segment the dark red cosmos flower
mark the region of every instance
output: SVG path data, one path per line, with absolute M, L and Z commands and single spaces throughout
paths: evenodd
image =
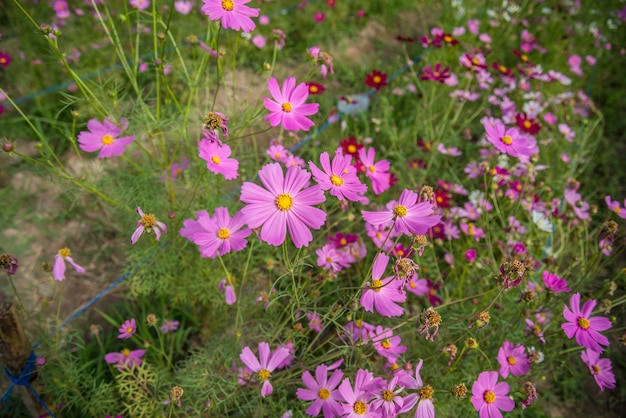
M 378 90 L 382 87 L 388 85 L 387 80 L 387 74 L 386 74 L 374 69 L 372 73 L 366 75 L 365 84 Z
M 432 145 L 433 145 L 432 141 L 421 139 L 420 138 L 417 142 L 417 146 L 421 148 L 424 152 L 430 152 L 432 149 Z
M 499 71 L 502 75 L 507 76 L 512 76 L 513 74 L 511 69 L 501 64 L 498 64 L 498 62 L 494 62 L 492 66 L 495 69 Z
M 2 52 L 0 52 L 0 66 L 7 67 L 10 65 L 11 61 L 11 57 L 9 54 Z
M 451 206 L 450 203 L 452 197 L 448 192 L 448 191 L 440 189 L 436 189 L 435 192 L 435 200 L 438 207 L 443 208 L 447 208 Z
M 359 161 L 358 151 L 364 146 L 356 141 L 355 137 L 352 136 L 347 138 L 343 138 L 340 143 L 343 152 L 347 155 L 351 155 L 357 161 Z
M 524 132 L 529 133 L 535 135 L 540 131 L 541 127 L 539 123 L 535 119 L 527 117 L 526 113 L 516 113 L 516 123 L 519 128 Z
M 458 40 L 454 38 L 449 34 L 444 33 L 443 35 L 440 35 L 441 40 L 446 44 L 453 46 L 458 44 L 459 42 Z
M 308 86 L 310 95 L 315 95 L 322 94 L 325 90 L 325 86 L 314 82 L 309 82 L 305 84 Z
M 390 175 L 388 179 L 388 182 L 390 186 L 394 186 L 398 181 L 398 178 L 392 173 L 390 173 Z
M 528 56 L 522 53 L 517 50 L 514 50 L 513 52 L 523 63 L 527 63 L 531 64 L 531 62 Z
M 406 162 L 409 169 L 413 170 L 420 169 L 425 169 L 427 166 L 426 162 L 422 159 L 419 159 L 415 158 Z
M 423 68 L 423 73 L 420 77 L 421 80 L 431 80 L 441 82 L 439 83 L 444 83 L 446 79 L 450 77 L 450 68 L 448 67 L 442 70 L 442 66 L 441 63 L 437 63 L 434 68 L 429 65 Z
M 442 283 L 443 282 L 439 282 L 435 284 L 433 284 L 431 280 L 427 279 L 429 289 L 427 297 L 428 295 L 429 303 L 433 306 L 437 306 L 444 302 L 443 301 L 436 293 L 439 288 L 441 287 Z
M 441 38 L 439 37 L 429 38 L 428 36 L 424 36 L 420 38 L 420 42 L 423 47 L 426 48 L 432 46 L 436 48 L 441 48 Z
M 396 35 L 394 39 L 398 41 L 398 42 L 402 42 L 411 43 L 415 41 L 415 39 L 414 37 L 408 36 Z
M 443 223 L 440 223 L 430 228 L 427 235 L 433 239 L 445 239 L 444 229 L 445 227 Z
M 330 236 L 326 239 L 331 243 L 337 248 L 342 248 L 346 246 L 351 243 L 358 241 L 358 235 L 354 234 L 344 234 L 339 232 L 333 236 Z

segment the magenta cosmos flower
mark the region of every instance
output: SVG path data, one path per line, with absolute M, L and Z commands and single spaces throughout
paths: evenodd
M 605 196 L 605 201 L 609 209 L 616 213 L 620 218 L 626 219 L 626 199 L 624 199 L 624 208 L 621 207 L 619 201 L 612 201 L 611 197 L 612 196 L 609 195 Z
M 581 353 L 582 361 L 587 365 L 596 382 L 603 392 L 605 388 L 612 389 L 616 388 L 616 382 L 615 377 L 612 371 L 612 365 L 610 360 L 606 358 L 600 359 L 600 353 L 588 349 Z
M 251 231 L 248 227 L 244 228 L 244 216 L 239 212 L 231 219 L 227 208 L 223 207 L 217 207 L 212 218 L 206 210 L 200 211 L 196 214 L 198 220 L 188 219 L 183 222 L 184 227 L 180 229 L 180 234 L 198 246 L 202 257 L 213 258 L 223 255 L 230 252 L 236 252 L 245 248 L 247 244 L 246 238 L 250 235 Z
M 514 376 L 521 376 L 527 374 L 530 369 L 530 364 L 523 345 L 519 344 L 514 347 L 511 342 L 505 341 L 498 352 L 497 359 L 501 367 L 499 372 L 503 378 L 507 378 L 510 372 Z
M 227 181 L 238 177 L 238 168 L 239 164 L 236 159 L 230 158 L 231 150 L 228 145 L 220 145 L 216 142 L 211 141 L 207 139 L 201 139 L 199 146 L 199 157 L 203 159 L 207 162 L 207 168 L 215 174 L 223 174 Z
M 81 266 L 74 262 L 71 256 L 71 252 L 69 248 L 65 247 L 58 251 L 59 252 L 55 255 L 54 262 L 52 272 L 54 279 L 58 281 L 63 281 L 65 278 L 65 272 L 66 268 L 65 261 L 72 265 L 78 273 L 84 273 L 85 269 Z
M 434 418 L 435 416 L 433 396 L 435 391 L 430 385 L 424 385 L 420 375 L 420 371 L 423 365 L 423 359 L 420 358 L 415 370 L 415 377 L 414 377 L 407 373 L 402 376 L 399 380 L 399 384 L 404 385 L 406 389 L 417 390 L 417 393 L 411 393 L 404 398 L 404 404 L 402 408 L 399 412 L 400 414 L 408 412 L 414 407 L 417 402 L 418 405 L 415 414 L 415 418 Z
M 280 125 L 286 130 L 291 131 L 301 130 L 308 131 L 315 123 L 305 116 L 317 114 L 318 110 L 319 104 L 315 103 L 309 104 L 304 103 L 310 94 L 306 83 L 301 83 L 296 87 L 296 77 L 289 77 L 283 82 L 282 91 L 279 87 L 276 78 L 272 77 L 268 82 L 268 88 L 273 98 L 264 97 L 265 103 L 265 108 L 271 112 L 265 119 L 269 122 L 272 127 Z
M 322 410 L 325 418 L 333 418 L 341 415 L 343 411 L 342 405 L 338 402 L 343 400 L 336 389 L 340 382 L 344 372 L 338 369 L 334 370 L 329 379 L 328 376 L 329 367 L 323 364 L 316 367 L 314 379 L 308 370 L 304 371 L 302 375 L 302 380 L 306 388 L 298 388 L 296 394 L 299 400 L 306 401 L 315 401 L 306 409 L 306 414 L 310 416 L 318 416 Z
M 130 243 L 135 244 L 145 231 L 149 233 L 153 231 L 155 232 L 155 238 L 157 241 L 160 239 L 161 235 L 167 233 L 167 228 L 165 224 L 157 220 L 153 214 L 147 213 L 149 214 L 144 213 L 140 207 L 136 207 L 136 212 L 140 215 L 140 219 L 137 222 L 137 228 L 133 233 L 131 237 Z
M 389 258 L 386 254 L 381 252 L 375 259 L 372 269 L 372 281 L 366 285 L 361 296 L 360 303 L 366 311 L 371 312 L 375 311 L 382 316 L 389 317 L 399 316 L 403 314 L 404 309 L 396 303 L 404 303 L 406 300 L 406 294 L 404 290 L 402 281 L 392 276 L 381 279 L 388 264 Z
M 255 17 L 259 16 L 259 9 L 251 8 L 245 5 L 252 0 L 203 0 L 204 5 L 200 8 L 204 14 L 209 16 L 209 20 L 221 20 L 222 27 L 226 29 L 230 28 L 234 30 L 241 30 L 246 33 L 254 30 L 256 26 L 254 22 L 250 17 Z
M 432 227 L 438 224 L 441 219 L 441 215 L 433 215 L 433 205 L 429 202 L 418 202 L 418 195 L 414 192 L 408 189 L 404 189 L 397 203 L 394 204 L 392 209 L 379 212 L 361 211 L 365 221 L 373 225 L 381 225 L 394 220 L 394 228 L 396 232 L 408 235 L 421 235 L 426 233 L 428 228 Z
M 114 156 L 120 156 L 125 150 L 126 146 L 135 141 L 135 136 L 129 136 L 117 138 L 128 126 L 128 121 L 122 117 L 119 126 L 113 123 L 112 119 L 106 118 L 102 124 L 96 119 L 89 120 L 87 127 L 90 132 L 79 132 L 78 139 L 80 149 L 86 152 L 93 152 L 100 151 L 97 158 L 106 158 Z
M 542 272 L 542 277 L 545 287 L 549 290 L 555 293 L 567 292 L 571 291 L 566 281 L 560 278 L 555 274 L 550 273 L 547 271 Z
M 487 122 L 483 123 L 486 133 L 487 140 L 490 142 L 501 152 L 517 158 L 523 161 L 528 160 L 535 150 L 536 142 L 529 137 L 521 135 L 517 128 L 507 128 L 501 121 L 496 119 L 493 123 Z
M 343 155 L 336 151 L 331 164 L 328 152 L 323 152 L 320 156 L 321 170 L 311 161 L 309 161 L 309 167 L 312 173 L 314 179 L 320 186 L 322 190 L 328 190 L 331 195 L 336 197 L 340 200 L 347 200 L 357 202 L 367 203 L 367 199 L 362 196 L 367 190 L 367 186 L 361 183 L 356 173 L 356 169 L 351 165 L 352 155 Z M 362 202 L 365 198 L 366 202 Z
M 389 171 L 390 167 L 390 163 L 386 160 L 381 160 L 375 163 L 375 150 L 373 147 L 368 149 L 362 148 L 358 150 L 358 159 L 362 164 L 362 168 L 367 176 L 372 182 L 372 189 L 376 195 L 380 194 L 390 187 L 390 175 Z
M 240 200 L 248 204 L 241 210 L 250 229 L 261 227 L 260 238 L 271 245 L 278 246 L 285 241 L 287 228 L 296 248 L 309 245 L 313 238 L 309 228 L 318 229 L 323 225 L 326 219 L 326 212 L 311 206 L 324 202 L 325 198 L 323 191 L 318 186 L 306 187 L 310 178 L 311 174 L 297 166 L 289 166 L 285 176 L 279 163 L 271 163 L 264 166 L 259 172 L 259 178 L 265 189 L 251 182 L 243 183 Z
M 176 320 L 164 319 L 163 318 L 163 323 L 159 328 L 163 333 L 167 333 L 176 331 L 178 329 L 180 322 Z
M 111 364 L 115 364 L 118 369 L 122 369 L 128 366 L 132 366 L 139 365 L 142 363 L 141 357 L 145 354 L 145 350 L 134 350 L 132 351 L 126 348 L 119 352 L 115 352 L 109 353 L 105 355 L 105 361 Z
M 473 395 L 471 400 L 474 407 L 479 413 L 479 418 L 502 418 L 501 410 L 507 412 L 513 410 L 515 405 L 514 401 L 508 397 L 509 389 L 508 383 L 504 382 L 498 382 L 498 372 L 493 371 L 491 372 L 482 372 L 472 386 L 472 393 Z
M 259 359 L 255 356 L 249 347 L 244 347 L 240 356 L 241 361 L 254 372 L 257 373 L 259 381 L 263 382 L 262 385 L 261 394 L 263 398 L 273 392 L 273 388 L 269 380 L 271 374 L 278 366 L 282 362 L 290 355 L 289 350 L 283 347 L 278 347 L 272 354 L 270 349 L 269 344 L 265 342 L 258 343 Z
M 576 337 L 576 342 L 580 345 L 592 350 L 600 353 L 604 350 L 600 345 L 609 346 L 609 339 L 598 332 L 611 329 L 611 323 L 609 319 L 604 317 L 589 317 L 591 313 L 596 305 L 596 301 L 591 299 L 586 301 L 581 310 L 580 306 L 581 296 L 579 292 L 571 296 L 570 303 L 571 311 L 565 304 L 563 315 L 568 322 L 561 325 L 561 326 L 568 338 Z
M 351 384 L 349 379 L 345 378 L 339 387 L 339 393 L 345 403 L 342 405 L 343 409 L 343 418 L 381 418 L 383 414 L 379 411 L 375 411 L 371 403 L 369 403 L 373 397 L 372 393 L 376 382 L 373 378 L 373 374 L 366 370 L 360 369 L 356 372 L 354 387 Z
M 132 319 L 126 321 L 122 324 L 118 330 L 120 334 L 118 335 L 118 339 L 126 339 L 131 338 L 134 333 L 135 335 L 136 329 L 136 321 L 134 318 L 130 318 Z
M 391 328 L 384 328 L 381 326 L 377 326 L 374 332 L 373 330 L 370 335 L 372 344 L 378 353 L 379 354 L 384 357 L 391 363 L 395 363 L 398 358 L 407 350 L 407 346 L 401 345 L 401 337 L 393 335 L 393 332 Z

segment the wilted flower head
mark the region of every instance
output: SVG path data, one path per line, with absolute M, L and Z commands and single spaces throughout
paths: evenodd
M 11 255 L 7 254 L 1 254 L 0 257 L 0 268 L 4 269 L 6 270 L 8 275 L 10 276 L 16 273 L 18 266 L 18 259 L 15 257 Z
M 66 271 L 65 260 L 72 265 L 78 273 L 84 273 L 85 269 L 81 266 L 74 262 L 71 256 L 71 252 L 69 248 L 66 247 L 59 250 L 55 256 L 53 268 L 52 270 L 53 278 L 58 281 L 63 281 L 65 278 L 65 269 Z
M 161 235 L 167 233 L 167 228 L 165 224 L 157 220 L 153 214 L 148 213 L 144 213 L 140 207 L 136 207 L 136 212 L 140 215 L 140 219 L 137 222 L 137 227 L 131 237 L 130 243 L 135 244 L 142 235 L 145 232 L 149 233 L 153 231 L 155 232 L 155 238 L 157 241 L 160 239 Z

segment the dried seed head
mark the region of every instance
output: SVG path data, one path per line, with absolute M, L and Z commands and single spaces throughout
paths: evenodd
M 484 311 L 482 311 L 477 315 L 476 322 L 477 328 L 482 328 L 490 323 L 490 316 L 488 312 Z
M 531 302 L 535 300 L 536 298 L 536 293 L 535 291 L 531 289 L 526 289 L 522 294 L 522 299 L 526 302 Z
M 460 383 L 460 384 L 455 385 L 452 391 L 455 397 L 459 399 L 464 399 L 466 396 L 468 391 L 467 388 L 464 383 Z
M 407 258 L 402 258 L 397 261 L 396 266 L 397 273 L 400 278 L 405 278 L 410 275 L 415 271 L 415 263 L 411 260 Z
M 473 338 L 472 339 L 471 337 L 467 339 L 465 343 L 468 348 L 473 349 L 477 349 L 479 346 L 478 342 Z
M 53 265 L 52 264 L 48 262 L 44 262 L 42 265 L 42 269 L 45 270 L 43 271 L 48 273 L 52 272 Z
M 612 301 L 608 299 L 604 299 L 600 301 L 599 307 L 602 312 L 606 315 L 610 313 L 612 306 Z
M 18 259 L 15 257 L 11 255 L 7 254 L 3 254 L 1 255 L 0 256 L 0 268 L 4 269 L 6 270 L 8 275 L 10 276 L 16 273 L 18 266 Z
M 614 221 L 610 220 L 612 221 L 607 221 L 603 226 L 604 232 L 605 230 L 608 234 L 612 235 L 616 234 L 618 231 L 618 224 Z
M 425 324 L 430 328 L 431 327 L 439 326 L 440 325 L 442 321 L 442 317 L 441 316 L 436 310 L 431 307 L 429 307 L 422 315 L 422 319 Z
M 432 187 L 427 185 L 426 185 L 422 187 L 420 195 L 422 201 L 430 201 L 430 202 L 434 201 L 435 197 L 434 191 Z
M 156 316 L 153 314 L 151 313 L 147 315 L 146 320 L 146 321 L 149 326 L 156 326 L 158 320 Z
M 170 391 L 170 397 L 174 399 L 178 399 L 183 395 L 184 391 L 181 387 L 177 386 L 174 386 Z
M 205 116 L 204 120 L 204 124 L 203 127 L 208 130 L 219 129 L 221 128 L 223 124 L 223 117 L 215 112 L 210 112 Z

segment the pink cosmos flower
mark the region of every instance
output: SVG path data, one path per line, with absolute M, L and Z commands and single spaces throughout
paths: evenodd
M 507 378 L 510 372 L 514 376 L 521 376 L 527 374 L 530 369 L 530 364 L 523 345 L 519 344 L 514 347 L 512 343 L 508 341 L 505 341 L 498 351 L 497 359 L 500 364 L 500 374 L 503 378 Z
M 580 305 L 581 297 L 580 293 L 576 293 L 570 297 L 570 303 L 571 311 L 565 304 L 563 315 L 568 322 L 561 325 L 561 326 L 568 338 L 576 337 L 576 342 L 580 345 L 599 353 L 603 352 L 601 345 L 609 346 L 609 339 L 598 332 L 610 329 L 612 324 L 608 318 L 602 317 L 589 317 L 591 313 L 596 305 L 596 301 L 591 299 L 586 301 L 581 310 Z
M 129 3 L 132 7 L 136 8 L 139 10 L 143 10 L 147 9 L 150 5 L 150 0 L 130 0 Z
M 309 228 L 318 229 L 325 223 L 326 215 L 324 211 L 312 206 L 326 201 L 323 191 L 317 186 L 305 188 L 312 174 L 296 166 L 292 166 L 287 169 L 286 176 L 278 163 L 271 163 L 264 166 L 259 172 L 259 178 L 265 188 L 250 182 L 245 182 L 242 187 L 240 200 L 248 204 L 242 210 L 249 228 L 257 228 L 261 227 L 260 238 L 271 245 L 277 246 L 282 244 L 286 237 L 287 228 L 296 248 L 309 245 L 313 238 Z
M 461 230 L 466 234 L 472 237 L 477 241 L 481 240 L 480 239 L 485 237 L 485 235 L 483 229 L 481 228 L 476 227 L 474 223 L 470 222 L 468 223 L 464 222 L 460 224 Z
M 279 88 L 276 78 L 272 77 L 268 82 L 268 88 L 273 98 L 264 97 L 265 102 L 264 107 L 271 112 L 264 120 L 268 120 L 272 127 L 280 125 L 287 131 L 294 131 L 301 130 L 308 131 L 310 127 L 314 126 L 314 122 L 306 117 L 307 116 L 316 114 L 320 105 L 316 103 L 304 104 L 309 95 L 309 89 L 305 82 L 296 86 L 296 77 L 289 77 L 283 82 L 282 89 Z
M 128 366 L 134 367 L 132 366 L 139 365 L 142 363 L 141 357 L 145 354 L 145 350 L 130 350 L 125 348 L 120 352 L 115 352 L 109 353 L 105 355 L 105 361 L 110 364 L 116 364 L 116 367 L 121 370 Z
M 236 159 L 230 158 L 231 150 L 228 145 L 220 145 L 207 139 L 201 139 L 199 146 L 199 157 L 203 159 L 207 162 L 207 168 L 215 174 L 223 174 L 227 181 L 238 177 L 238 169 L 239 163 Z
M 406 302 L 406 294 L 403 289 L 403 283 L 394 276 L 391 276 L 381 279 L 387 266 L 389 259 L 387 255 L 381 252 L 377 255 L 372 268 L 372 281 L 366 285 L 361 296 L 360 303 L 366 311 L 371 312 L 375 310 L 378 314 L 388 317 L 399 316 L 403 314 L 404 310 L 401 306 L 396 304 Z
M 121 334 L 118 335 L 118 339 L 126 339 L 131 338 L 134 333 L 135 335 L 136 329 L 136 322 L 134 318 L 129 319 L 131 320 L 126 320 L 117 331 Z
M 555 274 L 550 273 L 547 271 L 542 272 L 542 277 L 545 287 L 549 290 L 555 293 L 569 292 L 572 290 L 568 286 L 566 281 L 560 278 Z
M 420 80 L 428 80 L 437 81 L 443 84 L 445 80 L 450 77 L 450 68 L 448 67 L 443 68 L 442 63 L 437 63 L 434 68 L 430 65 L 428 65 L 422 69 L 423 75 L 420 76 Z
M 112 118 L 106 118 L 102 124 L 96 119 L 89 120 L 87 127 L 90 132 L 80 132 L 77 139 L 79 144 L 80 149 L 86 152 L 93 152 L 100 151 L 97 158 L 108 158 L 114 156 L 119 156 L 124 152 L 126 147 L 135 140 L 135 136 L 130 136 L 117 138 L 128 126 L 128 121 L 123 118 L 120 121 L 119 126 L 113 123 Z
M 371 180 L 373 190 L 376 195 L 380 194 L 390 187 L 390 173 L 389 175 L 390 163 L 386 160 L 375 162 L 375 152 L 374 148 L 361 148 L 358 152 L 359 160 L 360 160 L 365 171 L 366 176 Z
M 246 238 L 251 234 L 250 228 L 243 228 L 244 224 L 244 216 L 239 212 L 235 214 L 231 219 L 227 208 L 223 207 L 219 207 L 215 209 L 213 218 L 205 210 L 197 212 L 197 221 L 190 219 L 185 220 L 181 229 L 180 234 L 198 246 L 202 257 L 213 258 L 232 252 L 236 252 L 245 248 L 247 244 Z
M 572 206 L 576 215 L 580 219 L 584 220 L 590 218 L 589 212 L 590 206 L 586 201 L 582 201 L 582 197 L 580 193 L 577 193 L 576 189 L 571 189 L 567 188 L 564 193 L 565 200 Z
M 609 209 L 614 212 L 620 217 L 624 219 L 626 219 L 626 199 L 624 199 L 624 208 L 621 207 L 619 202 L 617 201 L 612 201 L 611 197 L 612 196 L 609 195 L 605 196 L 605 201 Z
M 531 320 L 528 318 L 526 318 L 525 321 L 527 325 L 524 329 L 525 336 L 531 333 L 536 335 L 543 344 L 547 343 L 546 342 L 544 335 L 540 327 Z
M 164 334 L 166 333 L 173 332 L 177 330 L 179 326 L 179 321 L 167 319 L 163 319 L 163 323 L 159 328 Z
M 392 209 L 388 209 L 380 212 L 361 211 L 365 221 L 373 225 L 380 225 L 394 220 L 394 230 L 398 233 L 403 233 L 407 235 L 421 235 L 426 233 L 429 228 L 438 224 L 441 219 L 441 215 L 434 215 L 433 207 L 430 202 L 419 202 L 417 193 L 405 188 L 400 196 L 398 202 L 394 204 Z
M 236 301 L 236 295 L 235 290 L 233 284 L 234 279 L 231 275 L 226 279 L 224 279 L 219 282 L 218 287 L 221 292 L 225 294 L 225 300 L 228 305 L 233 305 Z
M 155 238 L 157 241 L 160 239 L 161 235 L 167 233 L 167 228 L 165 224 L 157 220 L 154 215 L 149 213 L 147 214 L 142 211 L 140 207 L 136 207 L 136 212 L 140 215 L 140 219 L 137 222 L 137 228 L 133 233 L 130 241 L 131 245 L 136 243 L 141 236 L 145 232 L 149 233 L 153 231 L 155 232 Z
M 266 46 L 267 40 L 264 36 L 260 35 L 255 35 L 251 40 L 252 44 L 258 48 L 260 48 L 260 49 Z
M 320 156 L 320 161 L 323 171 L 318 168 L 312 161 L 309 161 L 309 167 L 312 173 L 314 179 L 320 186 L 322 190 L 328 190 L 331 195 L 336 197 L 340 200 L 346 200 L 365 203 L 363 195 L 367 190 L 367 186 L 361 183 L 356 173 L 356 169 L 351 165 L 352 155 L 343 155 L 337 150 L 331 164 L 328 152 L 323 152 Z
M 322 322 L 321 317 L 314 313 L 307 313 L 306 316 L 309 321 L 308 328 L 318 333 L 322 332 Z
M 173 163 L 170 169 L 170 173 L 172 181 L 175 181 L 179 175 L 183 173 L 189 166 L 189 160 L 185 157 L 183 157 L 180 164 L 176 163 Z M 167 181 L 168 179 L 167 170 L 163 176 L 158 179 L 161 181 Z
M 501 152 L 517 158 L 523 161 L 527 161 L 532 154 L 536 145 L 536 141 L 530 137 L 520 135 L 517 128 L 507 128 L 501 121 L 496 119 L 494 124 L 487 122 L 482 124 L 486 131 L 487 140 L 490 142 Z
M 341 404 L 342 397 L 336 389 L 340 382 L 344 372 L 336 368 L 328 379 L 329 367 L 323 364 L 317 366 L 314 379 L 309 371 L 305 370 L 302 375 L 302 380 L 307 389 L 298 388 L 296 394 L 299 400 L 308 401 L 315 401 L 306 409 L 306 414 L 310 416 L 318 416 L 322 410 L 325 418 L 333 418 L 341 415 L 343 411 Z
M 289 356 L 289 352 L 286 348 L 278 347 L 272 354 L 269 345 L 267 342 L 262 342 L 258 344 L 259 359 L 255 356 L 249 347 L 244 347 L 240 356 L 240 360 L 248 367 L 257 374 L 258 380 L 262 382 L 261 396 L 264 398 L 268 395 L 272 394 L 273 388 L 269 380 L 271 374 L 283 360 Z
M 349 267 L 350 263 L 348 258 L 344 252 L 337 249 L 333 244 L 330 243 L 325 245 L 321 248 L 315 251 L 318 257 L 317 261 L 317 265 L 324 268 L 332 271 L 337 272 L 345 268 Z
M 498 382 L 498 372 L 493 371 L 491 372 L 481 372 L 472 387 L 472 393 L 473 395 L 471 400 L 474 407 L 479 413 L 479 418 L 502 418 L 500 410 L 508 412 L 514 409 L 515 405 L 514 401 L 508 397 L 509 389 L 508 383 L 504 382 Z
M 200 8 L 204 14 L 209 16 L 209 20 L 221 20 L 222 27 L 226 29 L 230 28 L 234 30 L 241 30 L 247 33 L 255 29 L 256 25 L 250 17 L 255 17 L 259 16 L 259 10 L 244 5 L 252 0 L 203 0 L 204 5 Z
M 174 6 L 177 12 L 182 13 L 180 14 L 186 15 L 190 13 L 193 7 L 193 1 L 187 1 L 181 0 L 179 1 L 175 1 Z
M 420 375 L 420 371 L 423 365 L 423 359 L 420 358 L 415 370 L 415 378 L 409 374 L 406 374 L 400 379 L 399 384 L 404 385 L 406 389 L 416 390 L 418 393 L 411 393 L 404 398 L 404 404 L 399 413 L 405 413 L 409 411 L 418 403 L 415 413 L 415 418 L 434 418 L 435 416 L 433 396 L 434 394 L 434 389 L 430 386 L 424 386 L 423 382 Z
M 344 402 L 343 406 L 343 413 L 342 418 L 382 418 L 382 414 L 378 411 L 374 411 L 370 402 L 373 396 L 370 390 L 373 379 L 371 372 L 361 369 L 359 369 L 355 378 L 354 388 L 350 383 L 350 379 L 345 378 L 339 387 L 339 393 Z
M 359 319 L 346 324 L 345 328 L 348 333 L 343 338 L 350 338 L 352 343 L 359 341 L 365 344 L 368 340 L 371 332 L 373 332 L 375 328 L 374 326 L 363 321 Z
M 612 371 L 612 364 L 609 358 L 599 359 L 600 353 L 589 349 L 581 352 L 582 361 L 587 365 L 597 384 L 603 392 L 605 388 L 612 389 L 616 388 L 616 382 L 615 377 Z
M 396 417 L 404 404 L 404 398 L 398 394 L 403 391 L 404 387 L 399 385 L 397 388 L 399 376 L 395 376 L 388 382 L 380 381 L 378 389 L 379 395 L 375 397 L 371 404 L 373 410 L 382 412 L 383 417 Z
M 389 362 L 393 363 L 407 350 L 406 346 L 401 345 L 401 337 L 393 335 L 393 332 L 391 328 L 384 328 L 381 326 L 377 326 L 375 330 L 371 332 L 370 336 L 373 346 L 380 355 L 386 358 Z
M 66 268 L 65 261 L 71 264 L 78 273 L 84 273 L 85 269 L 81 266 L 74 262 L 71 256 L 71 252 L 69 248 L 64 247 L 55 255 L 53 267 L 52 272 L 54 279 L 58 281 L 63 281 L 65 278 L 65 272 Z

